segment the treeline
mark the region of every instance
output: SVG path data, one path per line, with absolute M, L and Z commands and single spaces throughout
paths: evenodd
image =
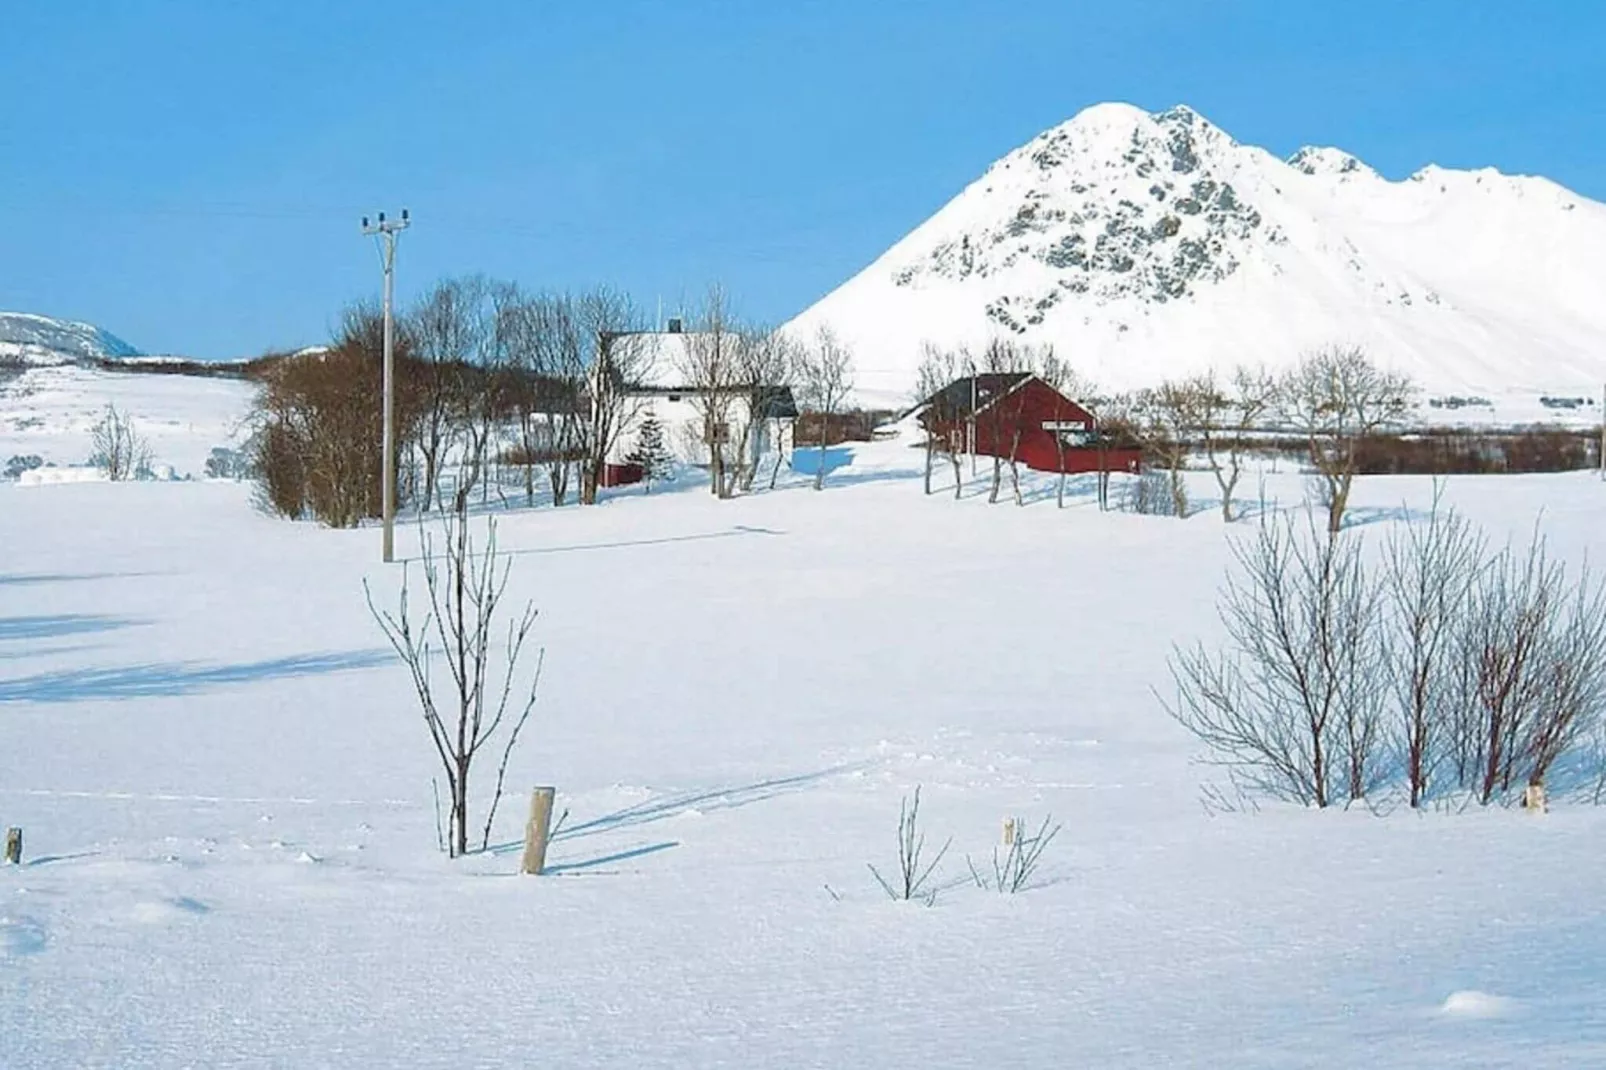
M 792 393 L 830 424 L 852 386 L 852 355 L 827 329 L 805 342 L 736 318 L 717 286 L 683 323 L 674 353 L 660 353 L 657 328 L 627 296 L 604 287 L 579 293 L 530 293 L 514 283 L 473 276 L 443 280 L 395 320 L 393 341 L 397 507 L 464 511 L 475 495 L 505 494 L 503 474 L 514 471 L 527 504 L 535 504 L 539 483 L 553 504 L 593 504 L 625 437 L 638 429 L 664 382 L 686 393 L 701 422 L 697 446 L 706 452 L 712 492 L 723 499 L 755 488 L 764 443 L 779 441 L 773 430 L 797 415 Z M 253 361 L 247 372 L 263 386 L 254 408 L 252 467 L 263 506 L 290 518 L 313 517 L 330 526 L 349 526 L 380 514 L 383 318 L 372 304 L 358 304 L 345 311 L 337 335 L 326 349 Z
M 936 409 L 957 404 L 938 393 L 957 378 L 994 373 L 1032 373 L 1086 409 L 1095 417 L 1095 429 L 1073 437 L 1076 445 L 1102 450 L 1141 448 L 1148 477 L 1135 487 L 1136 509 L 1178 516 L 1191 512 L 1185 473 L 1202 462 L 1218 483 L 1224 518 L 1233 520 L 1236 495 L 1249 458 L 1257 454 L 1288 454 L 1310 468 L 1315 495 L 1328 515 L 1329 531 L 1341 527 L 1355 476 L 1365 474 L 1450 474 L 1550 472 L 1590 468 L 1601 460 L 1596 433 L 1546 428 L 1493 431 L 1442 428 L 1402 432 L 1417 392 L 1410 378 L 1381 369 L 1358 347 L 1327 347 L 1307 354 L 1279 376 L 1249 366 L 1173 380 L 1145 390 L 1107 396 L 1056 356 L 1051 347 L 1036 348 L 1002 340 L 976 352 L 927 346 L 916 392 Z M 947 430 L 927 438 L 927 493 L 934 459 L 945 456 L 952 464 L 958 489 L 959 460 L 976 436 L 1003 447 L 994 454 L 991 500 L 998 500 L 1003 472 L 1009 472 L 1020 502 L 1017 444 L 1036 416 L 1008 398 L 977 413 L 935 411 L 933 424 Z M 1107 467 L 1100 463 L 1100 503 L 1107 506 Z
M 536 468 L 545 469 L 555 501 L 566 501 L 572 478 L 582 502 L 594 501 L 605 459 L 628 414 L 626 388 L 644 360 L 641 317 L 627 298 L 605 288 L 578 295 L 529 294 L 514 284 L 471 277 L 443 280 L 395 321 L 393 345 L 398 505 L 425 510 L 448 506 L 464 509 L 512 444 L 523 461 L 526 497 L 534 503 Z M 286 517 L 312 516 L 331 526 L 349 526 L 380 513 L 383 318 L 370 303 L 348 308 L 330 347 L 264 363 L 252 373 L 263 385 L 256 404 L 255 468 L 264 504 Z M 442 500 L 449 476 L 450 501 Z
M 1002 340 L 978 352 L 928 346 L 919 372 L 918 395 L 928 399 L 957 378 L 987 373 L 1029 373 L 1039 376 L 1063 395 L 1079 401 L 1094 416 L 1096 426 L 1074 443 L 1104 450 L 1140 447 L 1148 465 L 1165 473 L 1167 501 L 1150 507 L 1182 518 L 1190 514 L 1185 473 L 1194 457 L 1201 453 L 1220 490 L 1224 519 L 1233 520 L 1236 492 L 1265 422 L 1274 418 L 1298 437 L 1331 531 L 1340 529 L 1355 477 L 1362 472 L 1363 444 L 1404 421 L 1416 390 L 1408 378 L 1379 368 L 1359 347 L 1331 347 L 1311 352 L 1281 376 L 1243 366 L 1223 375 L 1211 372 L 1129 393 L 1106 396 L 1047 347 L 1041 349 Z M 949 429 L 945 436 L 930 436 L 927 443 L 927 491 L 933 456 L 946 455 L 954 467 L 956 486 L 966 435 L 983 431 L 993 443 L 1019 443 L 1028 425 L 1038 417 L 1006 399 L 975 415 L 937 413 L 936 423 Z M 1017 502 L 1021 501 L 1017 452 L 1005 448 L 994 454 L 991 500 L 997 501 L 1004 469 L 1010 472 Z M 1101 504 L 1108 505 L 1106 465 L 1099 464 Z

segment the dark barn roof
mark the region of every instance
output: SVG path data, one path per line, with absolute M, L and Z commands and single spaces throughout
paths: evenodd
M 1028 372 L 996 372 L 960 377 L 916 406 L 923 414 L 941 421 L 967 420 L 985 410 L 1036 376 Z

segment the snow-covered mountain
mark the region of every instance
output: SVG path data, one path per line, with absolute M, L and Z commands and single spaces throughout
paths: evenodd
M 792 321 L 798 333 L 829 323 L 856 351 L 863 394 L 908 397 L 923 342 L 979 345 L 997 334 L 1047 344 L 1106 387 L 1125 388 L 1238 362 L 1285 366 L 1307 348 L 1335 342 L 1365 345 L 1380 362 L 1410 373 L 1429 391 L 1597 391 L 1606 371 L 1606 207 L 1542 178 L 1427 167 L 1403 181 L 1389 181 L 1353 156 L 1333 148 L 1303 148 L 1286 161 L 1236 140 L 1187 107 L 1151 114 L 1126 104 L 1096 105 L 1009 154 L 877 261 Z
M 62 320 L 28 313 L 0 312 L 0 358 L 20 357 L 28 363 L 51 364 L 110 358 L 116 359 L 139 356 L 139 351 L 118 337 L 89 323 Z

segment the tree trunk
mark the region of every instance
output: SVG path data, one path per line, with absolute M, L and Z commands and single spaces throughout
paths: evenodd
M 1020 487 L 1020 482 L 1018 468 L 1018 454 L 1021 432 L 1018 426 L 1012 439 L 1009 461 L 1009 466 L 1012 483 L 1013 496 L 1017 506 L 1023 506 L 1024 503 Z
M 456 760 L 457 771 L 455 782 L 452 786 L 453 790 L 452 839 L 452 857 L 462 857 L 467 854 L 468 820 L 468 797 L 469 759 L 466 754 Z
M 1329 504 L 1328 529 L 1330 535 L 1336 535 L 1341 531 L 1350 488 L 1350 479 L 1346 476 L 1341 476 L 1331 480 L 1331 500 Z
M 989 495 L 989 504 L 995 504 L 1001 489 L 1002 477 L 1002 457 L 994 455 L 993 460 L 993 475 Z

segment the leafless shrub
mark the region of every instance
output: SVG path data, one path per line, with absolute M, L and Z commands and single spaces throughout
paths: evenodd
M 1063 826 L 1053 822 L 1052 813 L 1045 817 L 1035 833 L 1028 835 L 1024 823 L 1018 818 L 1014 819 L 1011 826 L 1013 834 L 1008 844 L 994 847 L 991 878 L 979 870 L 968 856 L 966 860 L 973 880 L 979 888 L 994 890 L 1002 894 L 1016 894 L 1029 888 L 1044 852 Z
M 1210 761 L 1227 766 L 1234 786 L 1321 807 L 1342 799 L 1372 803 L 1375 790 L 1397 776 L 1404 800 L 1413 808 L 1440 804 L 1458 789 L 1467 803 L 1502 803 L 1528 788 L 1542 788 L 1555 770 L 1606 785 L 1606 587 L 1586 568 L 1575 576 L 1549 554 L 1543 535 L 1489 557 L 1483 536 L 1436 498 L 1429 516 L 1397 529 L 1386 545 L 1379 579 L 1368 578 L 1357 538 L 1294 534 L 1292 526 L 1264 522 L 1255 544 L 1234 546 L 1238 572 L 1229 577 L 1218 605 L 1230 640 L 1224 653 L 1178 648 L 1171 659 L 1178 697 L 1166 708 L 1210 748 Z
M 873 864 L 867 864 L 872 875 L 889 898 L 902 901 L 917 900 L 933 906 L 939 890 L 932 883 L 933 875 L 952 843 L 951 837 L 928 863 L 925 859 L 926 835 L 920 827 L 919 813 L 921 788 L 917 785 L 912 796 L 902 799 L 898 829 L 898 871 L 892 880 L 885 878 Z
M 1238 574 L 1230 574 L 1217 607 L 1229 637 L 1228 651 L 1214 655 L 1201 646 L 1174 650 L 1171 662 L 1177 697 L 1166 709 L 1211 749 L 1211 760 L 1229 767 L 1252 788 L 1321 808 L 1340 800 L 1361 801 L 1380 782 L 1382 721 L 1379 706 L 1385 660 L 1378 621 L 1378 590 L 1362 569 L 1359 539 L 1318 539 L 1313 527 L 1302 535 L 1292 521 L 1263 520 L 1254 539 L 1233 545 Z
M 443 516 L 443 544 L 438 550 L 428 532 L 421 527 L 422 567 L 428 604 L 420 617 L 409 604 L 409 583 L 405 571 L 395 611 L 379 609 L 365 580 L 368 609 L 410 672 L 423 717 L 444 773 L 450 797 L 447 848 L 453 858 L 467 853 L 470 812 L 470 777 L 482 749 L 502 747 L 494 787 L 483 829 L 481 849 L 486 849 L 502 794 L 508 761 L 534 706 L 544 657 L 541 651 L 526 684 L 520 680 L 520 661 L 538 613 L 530 602 L 518 616 L 507 618 L 505 639 L 499 643 L 497 633 L 502 628 L 501 607 L 512 565 L 498 554 L 495 520 L 487 520 L 483 547 L 471 537 L 469 516 L 460 512 Z M 437 689 L 431 675 L 431 660 L 438 655 L 447 664 L 449 686 Z M 503 663 L 499 676 L 493 663 L 499 656 Z
M 1150 510 L 1151 515 L 1168 515 L 1185 518 L 1189 511 L 1185 477 L 1195 423 L 1205 403 L 1203 397 L 1204 386 L 1196 380 L 1165 381 L 1158 387 L 1138 392 L 1132 398 L 1126 414 L 1129 428 L 1139 439 L 1147 456 L 1167 472 L 1171 506 L 1168 511 Z
M 1140 515 L 1161 516 L 1185 516 L 1188 506 L 1185 486 L 1178 483 L 1174 472 L 1165 472 L 1146 467 L 1135 478 L 1127 481 L 1119 504 L 1125 511 Z
M 1515 787 L 1544 786 L 1545 778 L 1562 754 L 1594 730 L 1606 711 L 1606 591 L 1586 568 L 1575 582 L 1550 555 L 1544 539 L 1537 531 L 1524 552 L 1508 547 L 1485 568 L 1468 606 L 1457 657 L 1462 668 L 1455 705 L 1461 715 L 1453 725 L 1456 768 L 1462 784 L 1482 804 L 1498 801 Z
M 139 478 L 149 471 L 152 459 L 152 453 L 148 441 L 138 433 L 132 417 L 109 402 L 91 431 L 91 454 L 88 463 L 104 472 L 110 481 L 126 481 Z
M 1458 641 L 1484 569 L 1485 541 L 1460 514 L 1443 506 L 1437 489 L 1432 509 L 1425 520 L 1403 525 L 1392 534 L 1386 546 L 1385 595 L 1391 616 L 1392 638 L 1388 645 L 1389 680 L 1397 711 L 1396 744 L 1404 771 L 1410 807 L 1421 807 L 1435 781 L 1447 746 L 1457 704 Z

